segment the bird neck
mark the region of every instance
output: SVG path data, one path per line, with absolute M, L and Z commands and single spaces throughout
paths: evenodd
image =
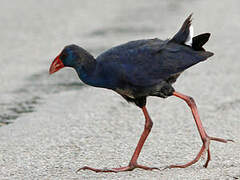
M 73 67 L 76 71 L 80 79 L 85 83 L 89 85 L 93 85 L 93 82 L 92 81 L 94 73 L 96 68 L 96 63 L 97 65 L 96 61 L 93 56 L 88 56 L 90 57 L 85 57 L 84 62 L 82 63 L 77 64 Z
M 109 70 L 101 66 L 97 60 L 92 56 L 89 54 L 88 56 L 84 57 L 84 60 L 81 60 L 81 63 L 77 61 L 73 67 L 76 71 L 80 79 L 86 84 L 91 85 L 89 86 L 100 87 L 104 88 L 113 89 L 114 88 L 116 83 L 114 78 L 113 77 L 108 75 L 109 73 L 110 75 Z
M 93 60 L 89 61 L 89 63 L 82 65 L 79 66 L 75 68 L 74 66 L 74 68 L 76 71 L 79 77 L 85 84 L 96 87 L 104 88 L 113 89 L 113 87 L 115 83 L 111 78 L 111 77 L 103 75 L 102 71 L 99 71 L 98 63 L 94 58 L 94 62 Z

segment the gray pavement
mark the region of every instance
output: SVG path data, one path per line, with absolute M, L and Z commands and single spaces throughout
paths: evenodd
M 0 49 L 1 53 L 0 58 L 0 122 L 5 123 L 9 121 L 13 123 L 0 127 L 0 179 L 135 179 L 235 179 L 240 178 L 240 151 L 239 136 L 240 122 L 239 118 L 240 110 L 239 90 L 240 86 L 240 62 L 238 57 L 240 32 L 239 1 L 180 1 L 128 1 L 124 0 L 116 2 L 108 0 L 100 1 L 45 1 L 13 1 L 1 0 L 0 15 Z M 51 61 L 65 45 L 75 43 L 87 49 L 95 55 L 108 48 L 130 40 L 155 37 L 164 38 L 170 37 L 178 30 L 183 20 L 194 11 L 194 24 L 195 34 L 211 31 L 212 35 L 206 47 L 215 53 L 212 58 L 189 69 L 180 77 L 175 85 L 175 90 L 193 96 L 197 103 L 202 121 L 209 135 L 236 140 L 235 143 L 224 144 L 215 142 L 211 143 L 212 158 L 207 169 L 203 168 L 204 159 L 194 165 L 185 169 L 172 169 L 150 172 L 137 169 L 131 172 L 102 174 L 86 171 L 75 173 L 78 168 L 85 165 L 102 168 L 107 167 L 117 167 L 127 165 L 130 159 L 144 126 L 144 118 L 140 110 L 133 105 L 127 103 L 115 93 L 108 90 L 89 87 L 82 84 L 71 69 L 64 69 L 50 77 L 47 72 Z M 163 100 L 150 97 L 148 101 L 148 108 L 154 123 L 153 129 L 144 147 L 138 162 L 145 165 L 161 167 L 176 163 L 183 163 L 192 159 L 200 149 L 201 142 L 190 111 L 185 103 L 179 99 L 172 97 Z

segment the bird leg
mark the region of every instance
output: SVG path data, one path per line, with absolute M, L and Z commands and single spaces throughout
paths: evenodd
M 195 158 L 191 161 L 183 165 L 171 165 L 165 168 L 185 168 L 195 163 L 199 160 L 201 156 L 205 154 L 206 150 L 207 152 L 207 159 L 204 165 L 205 168 L 207 168 L 208 164 L 211 159 L 210 150 L 209 146 L 211 140 L 220 142 L 225 143 L 229 142 L 227 141 L 232 141 L 233 143 L 233 140 L 219 138 L 213 137 L 208 136 L 204 129 L 198 113 L 197 107 L 193 98 L 182 94 L 178 92 L 174 91 L 176 92 L 173 92 L 173 95 L 182 99 L 186 102 L 191 109 L 194 119 L 198 129 L 200 135 L 202 140 L 203 144 L 199 152 Z
M 128 166 L 117 168 L 112 168 L 108 169 L 108 168 L 103 169 L 99 169 L 88 167 L 90 166 L 85 166 L 77 170 L 77 172 L 81 170 L 91 170 L 97 172 L 116 172 L 130 171 L 136 168 L 138 168 L 146 170 L 152 170 L 156 169 L 158 170 L 160 169 L 155 167 L 151 167 L 143 166 L 138 164 L 137 161 L 138 158 L 145 141 L 147 138 L 150 132 L 153 125 L 153 123 L 149 115 L 145 106 L 141 108 L 143 112 L 145 117 L 145 125 L 144 130 L 141 136 L 136 148 Z

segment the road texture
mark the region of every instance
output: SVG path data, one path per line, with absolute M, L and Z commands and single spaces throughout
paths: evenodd
M 239 1 L 161 1 L 120 1 L 116 2 L 108 0 L 100 1 L 63 1 L 53 0 L 33 1 L 1 0 L 0 15 L 0 51 L 0 79 L 1 83 L 0 92 L 0 117 L 2 121 L 11 120 L 11 124 L 0 126 L 0 179 L 62 179 L 66 180 L 75 179 L 162 179 L 166 180 L 187 179 L 240 179 L 240 118 L 240 99 L 239 95 L 240 81 L 239 38 L 240 26 Z M 197 103 L 200 115 L 207 132 L 211 136 L 233 139 L 235 143 L 224 144 L 216 142 L 211 143 L 212 158 L 207 169 L 203 168 L 204 159 L 185 169 L 170 169 L 151 172 L 137 169 L 131 172 L 115 173 L 96 173 L 88 171 L 75 172 L 80 167 L 86 165 L 102 168 L 107 167 L 120 167 L 128 164 L 144 126 L 144 118 L 141 111 L 135 106 L 127 103 L 117 94 L 108 90 L 89 87 L 82 84 L 71 69 L 64 69 L 50 77 L 47 71 L 52 60 L 65 45 L 75 43 L 87 49 L 96 56 L 104 50 L 124 42 L 135 39 L 159 37 L 165 39 L 170 37 L 179 29 L 184 19 L 194 11 L 193 22 L 196 34 L 204 32 L 211 32 L 212 36 L 206 46 L 208 50 L 212 51 L 216 54 L 205 62 L 192 67 L 181 75 L 174 87 L 178 91 L 192 96 Z M 145 144 L 139 159 L 139 163 L 150 166 L 164 167 L 171 164 L 182 163 L 192 160 L 201 147 L 201 141 L 189 108 L 181 99 L 171 97 L 166 99 L 154 98 L 148 98 L 147 106 L 154 123 L 152 131 Z

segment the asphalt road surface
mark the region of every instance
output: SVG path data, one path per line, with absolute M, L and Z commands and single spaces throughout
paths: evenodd
M 240 2 L 236 0 L 222 1 L 172 1 L 147 1 L 141 0 L 123 1 L 55 0 L 29 1 L 1 0 L 0 13 L 0 145 L 0 179 L 125 179 L 162 179 L 166 180 L 177 179 L 240 179 L 240 118 L 240 99 L 239 95 L 240 85 L 240 61 L 239 57 L 240 43 L 240 16 L 239 12 Z M 216 53 L 210 59 L 191 68 L 181 75 L 174 87 L 178 91 L 193 97 L 197 103 L 202 121 L 209 135 L 235 140 L 235 143 L 224 144 L 216 142 L 211 143 L 212 158 L 207 169 L 203 168 L 204 159 L 185 169 L 170 169 L 151 172 L 137 169 L 131 172 L 115 173 L 96 173 L 88 171 L 75 172 L 80 167 L 86 165 L 100 168 L 109 167 L 120 167 L 128 164 L 144 126 L 144 117 L 139 108 L 126 102 L 117 94 L 108 90 L 95 88 L 83 85 L 73 70 L 66 68 L 50 77 L 47 72 L 51 62 L 64 46 L 70 44 L 77 44 L 85 48 L 95 56 L 113 46 L 132 40 L 157 37 L 164 39 L 171 37 L 177 32 L 183 21 L 193 11 L 193 23 L 195 34 L 211 32 L 211 37 L 205 48 Z M 145 144 L 139 159 L 139 163 L 150 166 L 164 167 L 171 164 L 182 163 L 192 160 L 199 150 L 202 144 L 189 108 L 181 99 L 171 97 L 166 99 L 154 98 L 148 98 L 147 106 L 154 123 L 152 131 Z

